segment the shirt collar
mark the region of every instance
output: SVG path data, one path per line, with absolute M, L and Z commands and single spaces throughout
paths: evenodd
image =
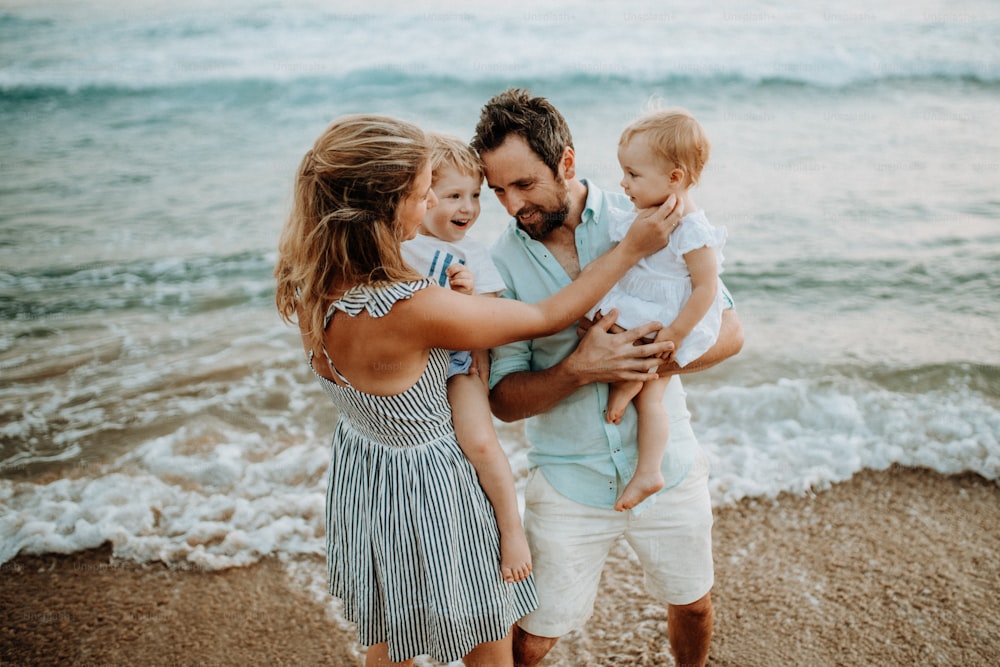
M 604 197 L 604 193 L 600 189 L 593 185 L 586 179 L 581 178 L 580 181 L 587 189 L 587 194 L 584 209 L 581 215 L 582 223 L 585 224 L 591 223 L 597 219 L 597 216 L 603 205 Z

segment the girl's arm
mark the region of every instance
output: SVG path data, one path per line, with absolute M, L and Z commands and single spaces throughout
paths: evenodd
M 656 338 L 658 342 L 669 340 L 675 342 L 675 349 L 679 347 L 684 339 L 702 319 L 715 301 L 718 289 L 718 270 L 715 249 L 705 246 L 686 253 L 684 257 L 692 281 L 692 292 L 687 302 L 673 321 L 659 332 Z

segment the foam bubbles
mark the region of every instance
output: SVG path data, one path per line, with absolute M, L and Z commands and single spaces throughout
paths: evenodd
M 199 451 L 188 446 L 206 435 L 184 430 L 152 441 L 108 467 L 107 473 L 95 478 L 62 479 L 46 484 L 4 481 L 0 483 L 1 531 L 0 564 L 20 553 L 67 553 L 111 542 L 116 556 L 142 562 L 157 560 L 182 566 L 215 569 L 249 564 L 263 557 L 323 553 L 322 524 L 327 448 L 299 443 L 271 450 L 255 438 L 245 436 Z
M 971 471 L 993 480 L 1000 478 L 1000 411 L 984 396 L 970 389 L 936 390 L 913 394 L 886 390 L 876 385 L 859 384 L 857 379 L 815 380 L 787 378 L 751 387 L 728 386 L 701 392 L 693 382 L 688 388 L 690 401 L 697 414 L 696 431 L 713 464 L 712 493 L 715 504 L 726 504 L 750 496 L 775 496 L 784 491 L 799 493 L 824 488 L 865 468 L 881 470 L 896 464 L 927 467 L 948 474 Z

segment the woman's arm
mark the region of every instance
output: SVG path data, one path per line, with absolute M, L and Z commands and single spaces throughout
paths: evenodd
M 403 308 L 413 320 L 421 323 L 409 333 L 424 347 L 464 350 L 496 347 L 514 341 L 550 335 L 562 330 L 574 323 L 606 293 L 638 259 L 664 247 L 679 218 L 674 209 L 676 200 L 671 198 L 661 207 L 658 215 L 637 219 L 621 242 L 584 268 L 576 279 L 557 293 L 537 303 L 529 304 L 513 300 L 461 295 L 448 290 L 430 288 L 419 291 Z

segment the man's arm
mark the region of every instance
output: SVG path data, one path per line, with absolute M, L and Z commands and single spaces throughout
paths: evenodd
M 635 344 L 641 339 L 653 333 L 661 327 L 658 323 L 650 323 L 621 333 L 609 333 L 616 318 L 610 314 L 589 328 L 573 352 L 559 363 L 545 370 L 515 372 L 503 378 L 490 393 L 491 408 L 495 416 L 502 421 L 511 422 L 546 412 L 579 388 L 593 382 L 612 382 L 630 380 L 647 380 L 656 377 L 647 372 L 660 361 L 656 356 L 673 348 L 673 342 Z
M 654 356 L 673 347 L 672 342 L 635 344 L 639 340 L 646 337 L 658 330 L 659 325 L 653 322 L 625 332 L 613 333 L 608 332 L 615 318 L 608 315 L 589 327 L 575 351 L 559 363 L 546 370 L 514 372 L 503 378 L 490 393 L 491 410 L 500 421 L 511 422 L 546 412 L 580 387 L 592 382 L 613 382 L 623 380 L 636 380 L 645 381 L 657 377 L 647 372 L 659 361 Z M 742 348 L 744 337 L 742 325 L 734 309 L 723 310 L 719 337 L 715 345 L 699 358 L 682 369 L 672 362 L 660 366 L 659 374 L 688 373 L 707 369 L 737 354 Z

